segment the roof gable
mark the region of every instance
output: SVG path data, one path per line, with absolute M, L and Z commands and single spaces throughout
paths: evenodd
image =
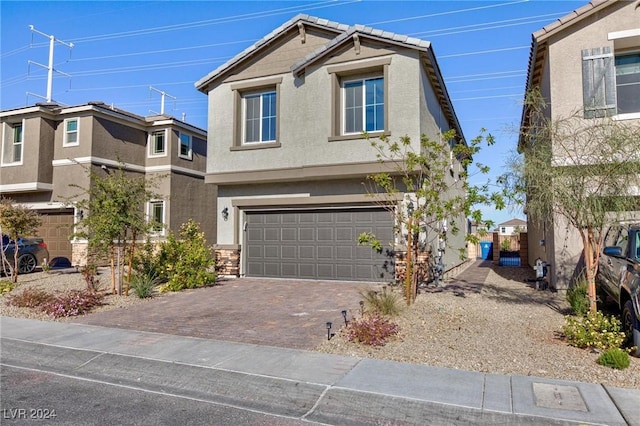
M 329 32 L 334 36 L 347 31 L 350 27 L 347 25 L 303 14 L 300 14 L 286 22 L 238 54 L 195 83 L 195 87 L 199 90 L 206 93 L 207 87 L 213 82 L 247 60 L 261 53 L 275 42 L 293 31 L 297 31 L 301 37 L 305 37 L 308 28 Z
M 499 224 L 498 226 L 500 227 L 505 226 L 526 226 L 527 224 L 527 222 L 523 220 L 515 218 Z

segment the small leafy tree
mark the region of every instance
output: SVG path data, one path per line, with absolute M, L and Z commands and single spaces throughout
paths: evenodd
M 14 244 L 14 257 L 13 262 L 9 262 L 5 255 L 6 247 L 3 246 L 3 242 L 0 241 L 0 248 L 2 259 L 2 267 L 8 269 L 10 272 L 12 282 L 16 284 L 19 270 L 18 260 L 19 256 L 18 243 L 20 237 L 36 234 L 38 228 L 41 224 L 41 218 L 37 212 L 3 197 L 0 201 L 0 234 L 8 236 L 10 241 Z
M 525 205 L 529 220 L 540 223 L 567 223 L 567 231 L 576 230 L 581 238 L 585 274 L 591 311 L 597 311 L 597 300 L 595 282 L 604 234 L 609 223 L 622 217 L 625 212 L 638 209 L 638 201 L 635 192 L 640 185 L 640 163 L 638 156 L 638 141 L 640 137 L 640 128 L 607 118 L 584 119 L 581 112 L 565 117 L 549 118 L 546 104 L 538 91 L 531 91 L 526 98 L 526 119 L 520 129 L 519 152 L 508 163 L 508 172 L 499 179 L 508 193 L 516 196 L 515 201 Z
M 405 136 L 396 141 L 383 136 L 374 140 L 365 135 L 377 153 L 377 159 L 381 166 L 381 172 L 368 176 L 368 193 L 393 216 L 397 232 L 407 232 L 407 247 L 405 281 L 405 297 L 408 305 L 416 298 L 419 274 L 425 273 L 416 266 L 419 253 L 431 242 L 438 246 L 438 251 L 445 245 L 449 233 L 456 234 L 461 230 L 457 224 L 470 218 L 476 223 L 490 227 L 493 223 L 483 220 L 480 205 L 493 205 L 499 209 L 504 207 L 502 194 L 497 191 L 491 193 L 489 182 L 483 185 L 471 185 L 468 180 L 470 167 L 475 167 L 480 175 L 490 172 L 487 166 L 473 162 L 473 156 L 479 152 L 483 143 L 491 146 L 495 139 L 483 129 L 480 135 L 467 144 L 458 138 L 453 130 L 443 133 L 438 140 L 432 140 L 425 135 L 421 136 L 419 143 L 412 143 L 410 137 Z M 380 251 L 383 245 L 372 233 L 362 233 L 358 239 L 360 244 L 368 244 Z M 467 240 L 476 243 L 478 236 L 465 234 Z M 461 164 L 454 174 L 454 160 Z M 421 234 L 432 241 L 420 242 Z
M 153 192 L 159 178 L 149 179 L 142 176 L 132 176 L 126 172 L 124 164 L 120 163 L 117 168 L 103 173 L 87 168 L 91 183 L 89 188 L 83 188 L 77 185 L 70 185 L 81 190 L 81 194 L 77 195 L 70 200 L 80 199 L 80 201 L 72 201 L 78 209 L 82 209 L 84 213 L 78 224 L 78 230 L 74 236 L 87 239 L 89 244 L 89 253 L 95 256 L 103 256 L 109 258 L 111 267 L 112 285 L 112 293 L 122 294 L 120 280 L 117 290 L 115 281 L 116 259 L 118 264 L 118 276 L 122 277 L 121 268 L 124 251 L 128 243 L 129 251 L 129 270 L 131 270 L 131 263 L 137 237 L 146 235 L 159 224 L 148 221 L 144 211 L 144 203 L 159 197 Z M 124 294 L 128 296 L 129 280 Z

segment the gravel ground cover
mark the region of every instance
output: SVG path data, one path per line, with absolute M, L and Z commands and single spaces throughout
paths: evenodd
M 630 367 L 621 371 L 601 366 L 596 363 L 598 353 L 568 346 L 560 334 L 569 307 L 562 294 L 536 290 L 525 281 L 530 274 L 527 268 L 493 267 L 480 291 L 456 286 L 454 281 L 450 281 L 445 289 L 429 289 L 422 291 L 414 304 L 393 320 L 400 325 L 400 332 L 384 346 L 376 348 L 346 341 L 341 332 L 315 349 L 320 352 L 381 359 L 499 374 L 526 375 L 604 384 L 619 387 L 640 389 L 640 358 L 632 358 Z M 67 289 L 80 289 L 86 287 L 80 273 L 50 273 L 38 272 L 19 277 L 19 287 L 12 292 L 18 292 L 27 287 L 38 287 L 50 291 L 63 291 Z M 126 297 L 107 295 L 103 305 L 92 312 L 121 308 L 143 303 L 152 303 L 167 295 L 158 295 L 152 299 L 140 299 L 132 295 Z M 46 315 L 27 308 L 17 308 L 6 305 L 8 295 L 0 296 L 0 315 L 45 320 L 54 320 Z M 100 282 L 104 289 L 111 288 L 108 268 L 100 269 Z M 358 316 L 360 312 L 349 312 L 349 319 Z

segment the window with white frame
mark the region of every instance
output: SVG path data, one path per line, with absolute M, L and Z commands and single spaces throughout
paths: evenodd
M 64 120 L 64 135 L 63 146 L 75 146 L 79 145 L 79 120 L 76 118 L 72 119 L 68 119 Z
M 150 136 L 150 140 L 149 155 L 152 156 L 162 156 L 166 155 L 166 130 L 161 130 L 152 132 Z
M 343 134 L 347 134 L 360 133 L 364 131 L 368 132 L 383 131 L 385 122 L 384 117 L 384 100 L 385 96 L 384 89 L 384 78 L 380 76 L 378 77 L 343 81 L 342 88 L 343 120 Z
M 149 220 L 152 226 L 152 231 L 154 234 L 163 235 L 165 226 L 165 202 L 162 200 L 154 200 L 149 202 L 149 210 L 148 214 Z
M 179 137 L 179 157 L 190 160 L 192 159 L 192 139 L 191 135 L 180 132 Z
M 2 161 L 3 164 L 21 164 L 23 159 L 24 139 L 24 127 L 22 122 L 18 123 L 8 124 L 6 128 L 8 131 L 5 135 L 3 142 Z
M 619 54 L 615 56 L 616 89 L 617 107 L 617 114 L 640 113 L 640 52 L 633 52 L 635 53 Z
M 277 108 L 277 95 L 275 90 L 243 94 L 243 114 L 244 132 L 243 143 L 276 142 Z

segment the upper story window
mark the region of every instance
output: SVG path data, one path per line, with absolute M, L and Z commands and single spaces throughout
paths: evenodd
M 149 151 L 149 156 L 162 156 L 166 155 L 166 133 L 165 129 L 160 131 L 156 131 L 152 132 L 150 136 Z
M 613 116 L 617 119 L 640 119 L 640 45 L 640 28 L 608 33 L 608 39 L 613 45 L 582 50 L 582 75 L 584 110 L 584 118 L 590 118 Z
M 24 127 L 22 122 L 9 125 L 9 133 L 8 138 L 6 135 L 3 142 L 2 163 L 5 164 L 17 164 L 22 163 L 23 158 L 24 140 Z
M 616 55 L 615 60 L 616 86 L 617 108 L 617 114 L 640 113 L 640 52 Z
M 76 117 L 76 119 L 64 119 L 64 135 L 63 146 L 75 146 L 79 145 L 79 121 Z
M 343 82 L 342 93 L 343 91 L 343 134 L 380 131 L 384 130 L 384 77 L 371 78 L 354 80 L 347 80 Z
M 179 157 L 190 160 L 192 159 L 192 139 L 191 135 L 180 132 L 179 135 Z
M 279 147 L 280 95 L 280 88 L 283 78 L 279 76 L 255 80 L 245 81 L 231 84 L 230 88 L 234 94 L 233 141 L 232 150 L 239 150 L 273 148 Z
M 331 77 L 332 82 L 331 99 L 331 133 L 328 141 L 348 140 L 361 138 L 361 132 L 378 133 L 389 132 L 388 120 L 389 104 L 388 84 L 389 80 L 389 69 L 392 57 L 382 57 L 357 62 L 328 66 L 327 71 Z
M 276 91 L 266 91 L 258 93 L 252 93 L 243 95 L 244 116 L 243 114 L 244 132 L 243 143 L 272 142 L 276 142 L 277 110 L 277 96 Z

